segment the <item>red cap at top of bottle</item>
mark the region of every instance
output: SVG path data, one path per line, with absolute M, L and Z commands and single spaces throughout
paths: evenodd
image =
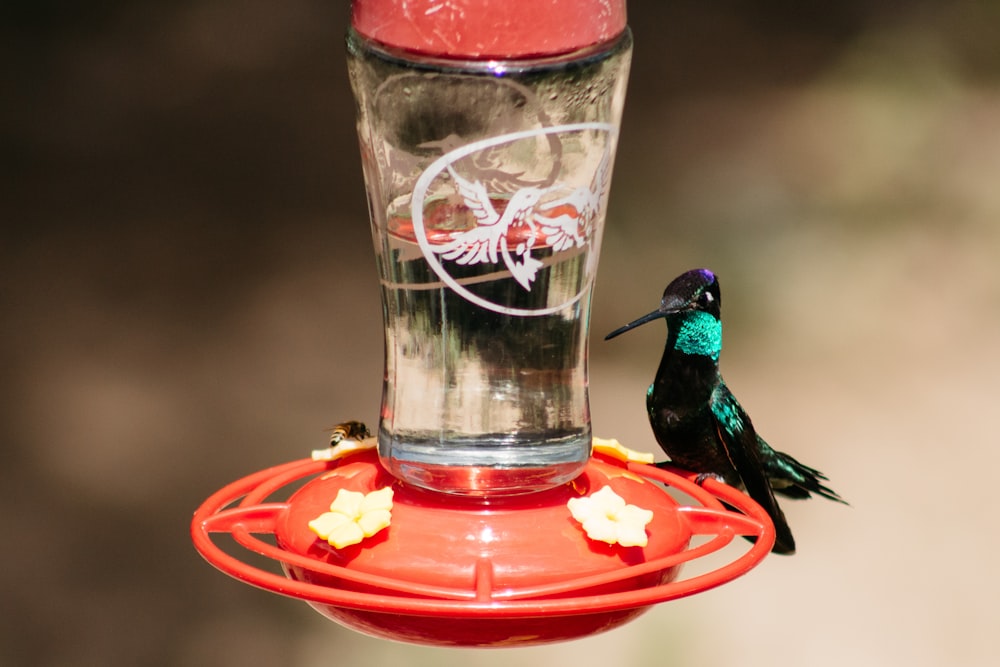
M 563 54 L 612 40 L 624 31 L 626 24 L 625 0 L 352 0 L 352 23 L 355 30 L 364 37 L 384 45 L 424 54 L 448 58 L 489 59 L 513 59 Z

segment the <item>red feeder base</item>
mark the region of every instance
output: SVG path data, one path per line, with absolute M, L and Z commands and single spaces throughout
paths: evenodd
M 520 646 L 572 639 L 614 628 L 642 614 L 650 605 L 713 588 L 747 572 L 768 554 L 774 540 L 774 528 L 765 512 L 747 496 L 712 479 L 699 486 L 688 473 L 594 456 L 580 477 L 551 491 L 496 499 L 467 499 L 428 492 L 402 484 L 381 467 L 371 450 L 331 462 L 297 461 L 265 470 L 228 485 L 209 498 L 195 513 L 191 531 L 195 546 L 208 561 L 229 575 L 265 589 L 303 600 L 336 622 L 373 636 L 422 644 L 456 646 Z M 359 543 L 338 550 L 309 530 L 307 523 L 327 510 L 340 489 L 367 493 L 390 485 L 394 490 L 391 526 Z M 590 540 L 566 507 L 570 499 L 589 495 L 607 485 L 629 503 L 653 511 L 644 547 L 626 547 Z M 678 581 L 680 565 L 715 552 L 732 542 L 738 534 L 757 538 L 741 556 L 714 571 Z M 258 569 L 222 550 L 210 536 L 228 532 L 243 548 L 279 562 L 286 576 Z M 267 501 L 290 485 L 312 477 L 284 503 Z M 680 505 L 660 484 L 679 489 L 701 505 Z M 693 535 L 713 536 L 697 546 L 690 546 Z M 274 535 L 276 545 L 257 538 L 257 534 Z M 725 510 L 719 499 L 740 511 Z

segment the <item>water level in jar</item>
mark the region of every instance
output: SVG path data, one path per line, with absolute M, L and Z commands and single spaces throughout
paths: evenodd
M 379 453 L 385 467 L 405 481 L 444 492 L 478 495 L 522 493 L 549 488 L 576 477 L 589 458 L 591 437 L 586 365 L 590 282 L 585 251 L 553 251 L 537 233 L 530 256 L 540 264 L 528 289 L 499 262 L 460 263 L 438 260 L 453 280 L 480 302 L 476 303 L 443 282 L 418 245 L 409 216 L 389 212 L 384 229 L 389 233 L 376 239 L 386 330 L 386 367 L 379 432 Z M 446 243 L 456 232 L 476 225 L 464 205 L 444 199 L 429 203 L 424 216 L 428 243 Z M 513 230 L 503 241 L 511 254 L 524 240 Z

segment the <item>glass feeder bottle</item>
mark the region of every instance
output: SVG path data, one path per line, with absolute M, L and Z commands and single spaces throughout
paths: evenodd
M 414 34 L 452 34 L 458 37 L 429 44 L 391 36 L 365 8 L 386 3 L 354 2 L 354 25 L 348 36 L 348 58 L 380 286 L 385 332 L 385 369 L 377 446 L 382 465 L 402 481 L 439 492 L 476 496 L 510 495 L 547 489 L 573 479 L 587 463 L 591 448 L 587 358 L 591 291 L 596 271 L 631 51 L 631 39 L 621 6 L 620 21 L 572 40 L 554 45 L 536 37 L 547 32 L 536 20 L 505 32 L 499 45 L 483 47 L 467 35 L 483 29 L 464 25 L 461 16 L 442 17 L 451 23 Z M 565 20 L 591 20 L 569 4 L 560 16 L 544 16 L 564 36 Z M 485 25 L 498 25 L 505 17 L 475 15 Z

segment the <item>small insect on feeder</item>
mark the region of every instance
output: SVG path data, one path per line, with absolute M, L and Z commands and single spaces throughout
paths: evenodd
M 373 636 L 433 645 L 472 646 L 528 645 L 577 638 L 619 626 L 657 603 L 701 592 L 743 575 L 769 553 L 775 538 L 772 521 L 749 497 L 710 478 L 697 485 L 693 473 L 650 465 L 652 458 L 591 434 L 587 365 L 590 302 L 631 53 L 623 0 L 421 1 L 355 0 L 347 48 L 382 296 L 386 340 L 385 377 L 377 436 L 358 423 L 345 424 L 329 450 L 247 476 L 217 491 L 196 511 L 191 529 L 195 547 L 210 563 L 239 580 L 304 601 L 336 622 Z M 751 539 L 735 558 L 707 573 L 681 579 L 681 566 L 722 550 L 741 535 Z M 278 562 L 283 574 L 253 565 L 261 557 Z M 681 491 L 692 503 L 681 504 L 667 489 Z M 227 533 L 241 550 L 219 545 Z

